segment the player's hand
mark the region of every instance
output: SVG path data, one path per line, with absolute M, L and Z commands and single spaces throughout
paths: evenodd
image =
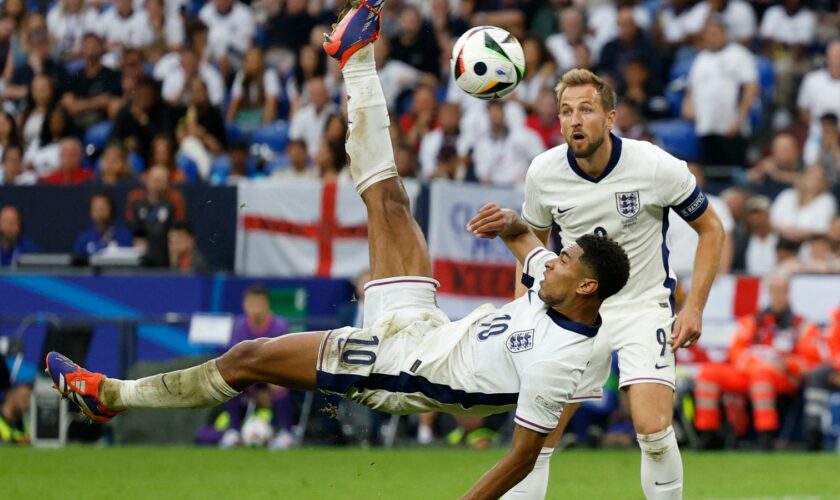
M 476 237 L 490 239 L 497 237 L 508 227 L 509 220 L 504 211 L 494 203 L 490 203 L 483 206 L 479 211 L 467 224 L 467 230 L 474 234 Z
M 669 342 L 671 346 L 671 351 L 674 352 L 681 347 L 690 347 L 697 343 L 701 335 L 702 327 L 702 310 L 696 307 L 686 306 L 678 315 L 676 320 L 671 338 Z

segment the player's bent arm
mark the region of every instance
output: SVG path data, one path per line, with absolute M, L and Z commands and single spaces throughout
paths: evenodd
M 522 283 L 523 263 L 518 259 L 516 269 L 516 277 L 515 298 L 518 298 L 527 293 L 528 288 Z M 543 246 L 547 248 L 550 235 L 552 229 L 536 229 L 532 226 L 531 229 L 532 233 L 543 243 Z
M 546 434 L 541 433 L 516 424 L 513 435 L 511 449 L 508 454 L 479 480 L 462 499 L 477 499 L 498 498 L 521 481 L 532 471 L 546 438 Z
M 467 224 L 467 229 L 477 237 L 491 239 L 499 236 L 519 262 L 523 264 L 529 253 L 534 249 L 542 246 L 540 240 L 532 233 L 530 228 L 515 211 L 508 209 L 503 209 L 491 203 L 482 207 L 479 211 Z
M 699 238 L 690 291 L 686 305 L 696 307 L 702 310 L 705 306 L 711 287 L 720 265 L 723 246 L 726 235 L 722 224 L 711 204 L 702 215 L 688 224 L 698 233 Z

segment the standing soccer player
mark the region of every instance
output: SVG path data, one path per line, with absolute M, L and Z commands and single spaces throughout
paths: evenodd
M 723 226 L 685 164 L 651 143 L 620 138 L 610 133 L 615 121 L 615 94 L 605 81 L 589 71 L 575 68 L 564 75 L 556 88 L 562 131 L 567 142 L 536 157 L 527 171 L 522 215 L 540 240 L 547 242 L 552 224 L 557 223 L 563 244 L 589 234 L 608 236 L 624 247 L 631 261 L 629 285 L 602 305 L 603 327 L 596 340 L 593 357 L 570 404 L 565 409 L 559 426 L 547 440 L 544 456 L 527 479 L 512 489 L 505 498 L 543 498 L 547 489 L 549 456 L 564 428 L 581 401 L 599 398 L 610 371 L 610 351 L 617 351 L 620 371 L 619 386 L 628 392 L 632 417 L 642 454 L 641 483 L 647 499 L 681 499 L 684 473 L 672 422 L 675 381 L 675 350 L 695 344 L 701 333 L 702 314 L 719 263 L 724 236 Z M 669 211 L 673 210 L 700 234 L 690 291 L 684 309 L 675 317 L 674 294 L 676 280 L 669 267 L 669 251 L 666 244 Z
M 340 62 L 347 88 L 350 131 L 347 143 L 354 183 L 367 208 L 371 281 L 367 283 L 363 328 L 350 327 L 324 332 L 312 332 L 241 342 L 219 358 L 191 368 L 134 380 L 117 380 L 86 371 L 57 352 L 47 354 L 47 369 L 61 394 L 73 400 L 93 420 L 104 423 L 128 408 L 190 408 L 212 406 L 231 399 L 253 383 L 266 382 L 290 388 L 336 393 L 370 407 L 395 414 L 433 411 L 485 415 L 517 409 L 511 451 L 474 485 L 465 498 L 497 498 L 524 478 L 537 462 L 547 435 L 555 428 L 588 363 L 601 321 L 598 312 L 601 303 L 626 285 L 631 262 L 620 246 L 610 239 L 588 234 L 569 244 L 557 255 L 545 249 L 517 214 L 488 204 L 470 221 L 468 229 L 480 237 L 500 237 L 523 266 L 527 294 L 498 309 L 486 303 L 461 320 L 452 323 L 436 305 L 434 281 L 425 239 L 413 217 L 394 162 L 386 103 L 375 67 L 372 43 L 379 35 L 382 0 L 361 0 L 347 13 L 324 44 L 328 53 Z

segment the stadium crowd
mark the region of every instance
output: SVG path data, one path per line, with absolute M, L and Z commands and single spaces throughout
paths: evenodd
M 735 340 L 765 346 L 763 355 L 746 358 L 735 344 L 726 364 L 704 366 L 697 377 L 698 429 L 711 432 L 721 427 L 718 400 L 723 392 L 750 394 L 757 431 L 778 431 L 778 421 L 765 412 L 773 395 L 796 393 L 806 380 L 819 401 L 840 379 L 821 355 L 802 364 L 793 363 L 797 342 L 779 342 L 777 333 L 823 327 L 803 324 L 787 303 L 787 276 L 796 273 L 840 273 L 840 3 L 836 0 L 643 0 L 389 0 L 375 59 L 393 118 L 391 132 L 401 176 L 425 179 L 443 178 L 505 186 L 522 184 L 531 158 L 563 142 L 553 88 L 560 74 L 574 67 L 590 68 L 609 80 L 619 96 L 614 132 L 619 136 L 653 141 L 691 164 L 726 226 L 729 238 L 721 271 L 773 277 L 780 283 L 771 307 L 742 325 Z M 3 103 L 0 119 L 1 185 L 136 185 L 128 196 L 124 225 L 118 222 L 114 201 L 106 193 L 91 198 L 91 228 L 80 235 L 72 253 L 86 257 L 109 246 L 143 246 L 148 264 L 199 273 L 206 268 L 195 246 L 179 184 L 233 185 L 250 177 L 278 183 L 293 176 L 347 180 L 341 72 L 320 46 L 345 2 L 337 0 L 58 0 L 4 0 L 0 17 L 0 63 Z M 450 54 L 456 37 L 476 25 L 495 25 L 510 30 L 523 44 L 527 70 L 514 95 L 502 101 L 481 102 L 458 90 L 449 74 Z M 20 254 L 38 251 L 38 244 L 25 236 L 19 212 L 11 205 L 0 210 L 0 267 L 12 266 Z M 742 434 L 737 406 L 730 398 L 723 405 L 736 434 Z M 840 337 L 840 317 L 824 328 L 824 337 Z M 691 268 L 690 264 L 674 268 L 686 278 Z M 840 363 L 840 346 L 834 346 L 835 371 Z

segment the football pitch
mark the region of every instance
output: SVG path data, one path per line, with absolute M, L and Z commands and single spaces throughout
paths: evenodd
M 139 447 L 92 448 L 72 447 L 61 450 L 0 448 L 0 497 L 10 499 L 249 499 L 435 499 L 458 498 L 486 470 L 502 456 L 505 450 L 478 451 L 443 449 L 366 450 L 354 449 L 302 449 L 279 452 L 252 449 L 226 450 L 195 448 Z M 687 475 L 686 499 L 840 499 L 840 456 L 827 454 L 775 453 L 688 453 L 683 454 Z M 548 498 L 589 499 L 642 499 L 638 478 L 638 451 L 574 450 L 556 453 L 552 460 L 551 480 Z

